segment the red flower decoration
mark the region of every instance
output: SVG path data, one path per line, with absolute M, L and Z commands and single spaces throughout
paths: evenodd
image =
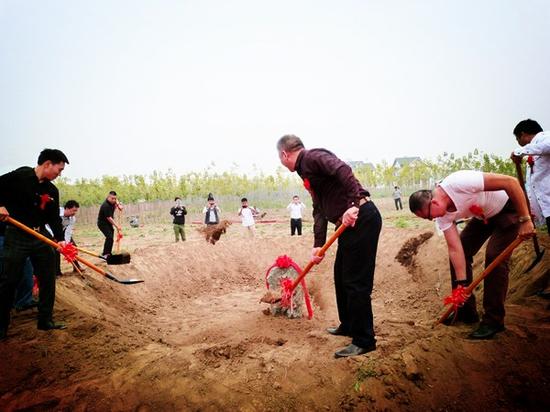
M 280 255 L 276 260 L 275 265 L 279 268 L 283 268 L 283 269 L 287 268 L 291 266 L 293 262 L 291 258 L 286 255 Z
M 44 194 L 40 195 L 40 209 L 44 211 L 47 204 L 47 203 L 53 201 L 53 197 L 52 199 L 48 194 Z
M 119 231 L 118 233 L 117 231 L 117 241 L 119 241 L 123 238 L 123 234 Z
M 78 251 L 74 245 L 74 244 L 69 242 L 62 248 L 61 248 L 60 252 L 64 257 L 67 262 L 71 263 L 75 261 L 78 253 Z
M 305 178 L 304 180 L 303 178 L 303 182 L 304 188 L 308 191 L 312 190 L 311 189 L 311 187 L 309 179 Z
M 485 224 L 489 223 L 488 222 L 487 218 L 485 217 L 483 208 L 476 204 L 473 204 L 469 209 L 470 212 L 476 216 L 482 219 Z
M 455 314 L 458 307 L 463 306 L 469 295 L 466 290 L 462 285 L 458 285 L 452 292 L 449 296 L 445 297 L 443 301 L 445 305 L 452 304 Z
M 281 287 L 281 306 L 286 307 L 288 307 L 292 309 L 293 301 L 292 303 L 293 287 L 292 289 L 293 284 L 293 280 L 285 277 L 286 278 L 281 279 L 280 283 Z
M 527 162 L 530 167 L 531 171 L 532 174 L 533 172 L 535 161 L 533 157 L 534 156 L 529 155 L 527 158 Z

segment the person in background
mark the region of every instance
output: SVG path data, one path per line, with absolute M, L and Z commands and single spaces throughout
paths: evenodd
M 185 206 L 182 205 L 182 201 L 180 197 L 175 197 L 174 202 L 175 200 L 175 205 L 171 208 L 170 213 L 173 217 L 173 227 L 175 235 L 175 242 L 178 242 L 180 237 L 182 241 L 185 241 L 186 239 L 184 227 L 185 223 L 185 216 L 187 213 Z
M 294 195 L 291 203 L 286 207 L 290 212 L 290 220 L 291 236 L 294 236 L 297 231 L 298 236 L 302 236 L 302 214 L 305 209 L 305 205 L 300 200 L 298 195 Z
M 401 197 L 402 196 L 400 188 L 398 186 L 394 186 L 394 190 L 392 196 L 393 197 L 396 209 L 397 210 L 403 210 Z
M 255 236 L 255 223 L 254 216 L 257 215 L 257 211 L 253 208 L 249 207 L 247 198 L 241 198 L 241 207 L 238 212 L 238 214 L 241 218 L 242 224 L 247 230 L 250 236 L 253 237 Z
M 205 222 L 204 220 L 205 225 L 216 225 L 219 223 L 221 210 L 217 205 L 212 194 L 213 193 L 209 193 L 207 200 L 207 205 L 203 209 L 203 214 L 205 214 Z
M 520 147 L 512 153 L 511 158 L 515 163 L 521 163 L 522 157 L 527 156 L 527 165 L 526 182 L 525 186 L 530 202 L 531 212 L 535 217 L 535 222 L 539 225 L 546 223 L 549 235 L 550 232 L 550 132 L 545 132 L 537 122 L 528 118 L 518 123 L 514 129 L 513 132 Z
M 119 232 L 121 231 L 121 227 L 114 221 L 114 212 L 117 207 L 117 193 L 114 191 L 110 191 L 106 199 L 100 207 L 98 215 L 97 224 L 98 227 L 105 237 L 102 255 L 105 258 L 112 254 L 114 239 L 114 227 Z
M 46 223 L 50 226 L 60 249 L 65 247 L 59 209 L 59 191 L 52 182 L 58 177 L 69 162 L 64 153 L 56 149 L 44 149 L 38 157 L 37 167 L 22 167 L 0 177 L 0 220 L 3 221 L 11 217 L 47 237 L 52 237 L 46 229 Z M 29 257 L 40 285 L 37 328 L 41 330 L 64 329 L 66 326 L 53 320 L 56 280 L 55 251 L 51 246 L 16 227 L 9 225 L 5 229 L 4 248 L 4 268 L 0 275 L 0 340 L 6 338 L 10 319 L 10 312 L 14 301 L 15 291 L 21 281 L 25 262 Z
M 79 203 L 75 200 L 70 200 L 65 203 L 64 207 L 60 207 L 60 216 L 62 220 L 62 224 L 64 236 L 65 243 L 72 243 L 77 246 L 76 242 L 74 241 L 73 236 L 74 226 L 76 222 L 76 215 L 80 207 Z M 57 276 L 62 276 L 61 265 L 61 255 L 57 253 L 56 258 L 57 272 Z M 85 270 L 85 268 L 81 267 L 78 261 L 75 260 L 73 263 L 73 272 L 79 271 L 81 272 Z

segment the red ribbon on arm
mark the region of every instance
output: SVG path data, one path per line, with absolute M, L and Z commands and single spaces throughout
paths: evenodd
M 123 234 L 121 232 L 117 232 L 117 241 L 119 241 L 123 238 Z
M 527 162 L 531 169 L 531 173 L 533 173 L 533 172 L 535 161 L 532 155 L 529 155 L 527 158 Z
M 452 292 L 451 294 L 445 297 L 443 301 L 445 305 L 452 304 L 455 312 L 456 313 L 457 308 L 463 306 L 468 297 L 466 290 L 462 285 L 458 285 Z
M 74 245 L 74 244 L 69 242 L 65 244 L 65 246 L 61 248 L 59 252 L 62 254 L 67 262 L 72 263 L 76 260 L 76 256 L 78 255 L 78 251 Z

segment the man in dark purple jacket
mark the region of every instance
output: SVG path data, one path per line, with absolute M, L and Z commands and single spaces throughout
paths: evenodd
M 369 192 L 363 188 L 348 165 L 326 149 L 314 149 L 306 150 L 300 138 L 293 135 L 285 135 L 276 143 L 281 163 L 292 172 L 296 171 L 302 179 L 313 200 L 314 240 L 311 260 L 317 265 L 324 257 L 315 255 L 326 241 L 328 221 L 337 225 L 343 224 L 348 227 L 339 238 L 334 268 L 334 279 L 340 326 L 326 329 L 330 334 L 348 336 L 352 338 L 351 344 L 335 353 L 336 358 L 359 355 L 375 350 L 376 342 L 374 332 L 371 300 L 377 247 L 382 221 L 380 213 L 369 197 Z

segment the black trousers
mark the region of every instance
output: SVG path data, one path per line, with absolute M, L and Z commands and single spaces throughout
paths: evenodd
M 0 278 L 0 328 L 7 329 L 10 322 L 10 312 L 14 299 L 16 289 L 20 282 L 23 275 L 23 269 L 26 259 L 30 258 L 32 264 L 39 283 L 38 321 L 48 321 L 52 319 L 55 296 L 56 273 L 55 260 L 56 251 L 50 246 L 30 235 L 16 228 L 8 226 L 5 233 L 4 256 L 4 266 Z M 51 237 L 46 230 L 40 232 L 47 237 Z
M 548 229 L 549 236 L 550 234 L 550 216 L 548 217 L 546 217 L 547 231 Z
M 297 233 L 300 237 L 302 234 L 302 220 L 301 218 L 297 219 L 292 219 L 291 217 L 290 222 L 291 232 L 291 236 L 294 236 L 297 230 Z
M 373 202 L 368 202 L 360 207 L 359 216 L 354 227 L 347 228 L 340 236 L 334 266 L 334 278 L 337 304 L 340 323 L 340 328 L 352 336 L 352 343 L 361 347 L 367 347 L 376 342 L 374 331 L 371 295 L 373 284 L 378 242 L 382 224 L 382 217 Z
M 396 209 L 397 210 L 403 209 L 402 204 L 401 198 L 396 198 L 398 199 L 394 199 L 394 201 Z
M 98 227 L 105 237 L 104 245 L 102 255 L 108 255 L 112 254 L 113 245 L 114 241 L 114 229 L 112 225 L 110 224 L 102 223 L 98 223 Z

